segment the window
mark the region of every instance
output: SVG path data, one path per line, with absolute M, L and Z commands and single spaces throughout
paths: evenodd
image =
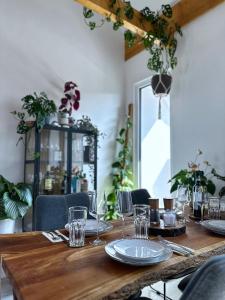
M 161 119 L 158 119 L 158 112 L 159 98 L 154 95 L 148 79 L 148 81 L 138 85 L 136 89 L 136 110 L 135 123 L 136 133 L 135 157 L 136 165 L 134 169 L 137 179 L 137 183 L 140 188 L 146 188 L 152 197 L 162 198 L 169 195 L 170 185 L 167 183 L 171 176 L 170 163 L 170 107 L 169 96 L 162 98 L 161 103 L 162 112 L 161 113 Z

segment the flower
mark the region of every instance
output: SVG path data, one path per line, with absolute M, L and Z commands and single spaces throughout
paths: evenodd
M 65 83 L 64 88 L 64 96 L 61 100 L 61 105 L 59 106 L 59 110 L 63 112 L 67 113 L 71 116 L 73 108 L 74 110 L 78 110 L 80 105 L 79 100 L 80 102 L 80 92 L 78 89 L 78 88 L 77 84 L 71 81 L 69 81 Z

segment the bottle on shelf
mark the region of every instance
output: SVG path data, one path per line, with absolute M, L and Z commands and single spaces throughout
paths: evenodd
M 88 192 L 88 181 L 86 177 L 86 174 L 84 173 L 81 179 L 81 192 Z
M 47 164 L 46 173 L 44 177 L 44 193 L 48 194 L 52 194 L 53 190 L 53 179 L 50 175 L 51 167 L 52 166 L 48 165 Z
M 68 173 L 64 172 L 63 181 L 62 179 L 61 188 L 61 194 L 67 194 L 67 174 Z

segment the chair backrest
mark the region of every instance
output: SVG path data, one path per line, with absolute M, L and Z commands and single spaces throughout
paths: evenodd
M 197 271 L 195 273 L 192 277 L 189 283 L 185 289 L 183 294 L 179 300 L 214 300 L 225 299 L 225 254 L 220 256 L 216 256 L 210 259 Z
M 67 208 L 67 217 L 68 215 L 68 211 L 69 207 L 74 206 L 83 206 L 87 207 L 88 211 L 87 219 L 93 219 L 93 218 L 89 213 L 89 198 L 88 194 L 83 192 L 78 192 L 80 193 L 76 193 L 65 195 Z
M 74 206 L 84 206 L 89 208 L 89 197 L 87 193 L 80 192 L 80 193 L 69 194 L 64 196 L 65 195 L 41 195 L 36 198 L 34 205 L 34 215 L 33 230 L 38 230 L 42 231 L 53 230 L 63 228 L 68 221 L 68 211 L 69 207 Z M 93 218 L 88 211 L 88 218 Z
M 34 205 L 33 228 L 33 230 L 53 230 L 61 228 L 65 228 L 64 227 L 67 222 L 67 215 L 66 213 L 67 209 L 66 200 L 65 196 L 61 195 L 41 195 L 36 198 Z
M 146 189 L 136 189 L 138 190 L 134 190 L 131 192 L 132 198 L 133 205 L 134 204 L 147 204 L 148 206 L 149 202 L 150 195 Z

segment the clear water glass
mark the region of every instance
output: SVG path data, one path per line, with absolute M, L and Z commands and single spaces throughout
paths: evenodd
M 148 233 L 150 221 L 150 206 L 148 205 L 133 205 L 134 216 L 135 234 L 135 238 L 142 239 L 148 239 Z
M 122 236 L 124 239 L 125 218 L 126 217 L 131 216 L 133 212 L 133 208 L 131 192 L 129 191 L 118 191 L 117 194 L 117 210 L 121 218 L 123 223 L 122 232 Z
M 69 246 L 72 247 L 80 247 L 84 246 L 85 240 L 85 230 L 84 228 L 86 223 L 87 217 L 87 207 L 81 206 L 74 206 L 69 208 L 68 218 L 69 230 Z
M 209 197 L 208 200 L 208 218 L 211 219 L 220 219 L 220 198 L 218 197 Z

